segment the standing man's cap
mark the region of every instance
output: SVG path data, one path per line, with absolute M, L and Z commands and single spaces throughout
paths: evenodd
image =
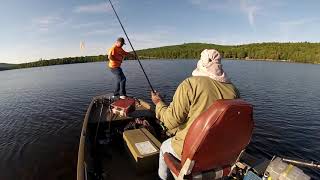
M 120 37 L 116 40 L 122 43 L 123 44 L 125 44 L 125 42 L 124 38 Z

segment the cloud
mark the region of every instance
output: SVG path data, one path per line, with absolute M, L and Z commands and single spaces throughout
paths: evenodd
M 112 28 L 119 28 L 119 23 L 115 21 L 95 21 L 93 22 L 88 22 L 77 24 L 73 24 L 71 27 L 74 29 L 89 29 L 93 28 L 95 29 L 99 28 L 101 29 L 110 28 L 114 29 Z
M 93 27 L 100 26 L 105 24 L 105 22 L 101 22 L 97 21 L 98 22 L 92 22 L 77 24 L 72 25 L 72 28 L 76 29 L 87 28 Z
M 243 12 L 246 13 L 249 23 L 253 28 L 255 26 L 255 22 L 256 16 L 258 12 L 259 9 L 260 11 L 260 6 L 259 8 L 258 4 L 249 4 L 248 0 L 241 0 L 240 2 L 240 6 Z
M 92 35 L 108 35 L 112 34 L 116 32 L 116 30 L 111 28 L 107 28 L 109 29 L 95 30 L 89 31 L 84 34 L 89 36 Z
M 150 28 L 148 32 L 134 32 L 128 35 L 135 49 L 139 49 L 157 47 L 174 43 L 173 40 L 176 39 L 176 30 L 174 27 L 168 26 L 155 26 Z
M 108 5 L 107 7 L 105 2 L 102 3 L 97 4 L 93 4 L 81 5 L 74 8 L 73 12 L 80 13 L 99 13 L 110 12 L 108 11 L 112 10 Z
M 112 12 L 112 8 L 110 4 L 104 1 L 104 2 L 92 4 L 89 4 L 77 6 L 73 9 L 73 12 L 78 13 L 101 13 Z M 119 5 L 118 1 L 113 1 L 113 4 L 116 10 L 117 9 L 119 8 Z
M 304 19 L 299 19 L 284 21 L 279 23 L 280 26 L 286 27 L 290 27 L 299 26 L 311 23 L 315 23 L 313 22 L 320 20 L 316 18 L 302 18 Z
M 65 25 L 71 20 L 66 20 L 57 15 L 49 15 L 47 16 L 39 17 L 32 19 L 32 24 L 33 28 L 37 28 L 40 32 L 48 32 L 50 29 L 55 28 L 59 26 Z
M 303 37 L 302 33 L 303 34 L 307 34 L 314 29 L 312 25 L 319 24 L 319 18 L 300 18 L 302 19 L 297 19 L 284 21 L 277 23 L 274 24 L 274 27 L 278 27 L 279 29 L 279 35 L 286 41 L 300 41 L 301 37 Z M 305 27 L 308 27 L 306 30 Z M 298 36 L 296 35 L 299 34 Z
M 114 33 L 119 31 L 119 24 L 115 22 L 110 22 L 106 23 L 105 21 L 94 21 L 96 22 L 91 22 L 79 24 L 75 24 L 71 26 L 73 27 L 71 28 L 79 30 L 79 33 L 84 36 L 88 36 L 105 35 L 109 35 L 114 34 Z
M 190 0 L 190 3 L 196 5 L 197 5 L 201 4 L 201 0 Z
M 213 2 L 212 0 L 189 0 L 190 3 L 194 5 L 205 9 L 212 10 L 225 10 L 230 9 L 228 8 L 234 4 L 234 1 L 230 0 L 226 0 L 218 2 L 217 1 Z
M 228 0 L 217 2 L 218 1 L 202 0 L 189 0 L 190 3 L 201 8 L 209 10 L 216 10 L 230 13 L 231 12 L 239 12 L 243 13 L 247 16 L 249 24 L 253 27 L 255 26 L 255 22 L 257 14 L 259 14 L 259 12 L 262 8 L 261 1 L 255 0 L 249 2 L 249 0 Z

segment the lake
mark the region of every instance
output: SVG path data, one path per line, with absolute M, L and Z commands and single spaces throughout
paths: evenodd
M 5 71 L 0 71 L 0 179 L 76 179 L 76 166 L 79 137 L 85 112 L 93 96 L 112 92 L 113 75 L 106 69 L 106 62 L 64 65 Z M 240 91 L 241 97 L 254 105 L 255 130 L 248 151 L 253 154 L 270 158 L 274 155 L 292 157 L 320 163 L 320 65 L 283 63 L 279 62 L 223 60 L 224 68 Z M 169 101 L 180 82 L 190 75 L 196 64 L 196 60 L 149 60 L 142 63 L 155 89 L 166 96 L 166 100 Z M 137 61 L 127 61 L 122 65 L 127 78 L 127 90 L 128 94 L 150 101 L 150 91 Z M 320 179 L 320 171 L 303 169 L 315 179 Z

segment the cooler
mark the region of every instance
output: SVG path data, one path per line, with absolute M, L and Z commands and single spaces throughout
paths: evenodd
M 111 108 L 113 113 L 122 116 L 127 117 L 129 113 L 133 112 L 135 109 L 135 99 L 127 97 L 128 98 L 122 99 L 120 99 L 115 101 L 111 104 Z

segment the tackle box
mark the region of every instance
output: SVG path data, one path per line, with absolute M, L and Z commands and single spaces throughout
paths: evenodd
M 125 117 L 127 117 L 129 113 L 135 111 L 135 99 L 128 97 L 124 99 L 119 99 L 115 101 L 111 104 L 111 108 L 114 115 L 115 114 Z
M 158 161 L 160 148 L 161 144 L 147 129 L 143 128 L 139 129 L 136 129 L 124 131 L 123 136 L 124 141 L 127 148 L 133 158 L 133 160 L 138 172 L 142 172 L 150 170 L 154 170 L 158 168 Z

